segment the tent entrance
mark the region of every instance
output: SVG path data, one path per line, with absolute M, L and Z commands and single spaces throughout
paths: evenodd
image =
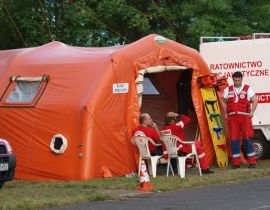
M 154 122 L 156 122 L 159 127 L 163 126 L 166 113 L 169 111 L 171 111 L 184 114 L 191 118 L 191 123 L 186 127 L 184 131 L 186 135 L 187 139 L 193 140 L 196 135 L 197 127 L 198 123 L 191 96 L 191 87 L 192 69 L 186 69 L 184 70 L 165 71 L 154 73 L 145 73 L 143 81 L 143 90 L 141 96 L 141 113 L 145 112 L 150 114 Z

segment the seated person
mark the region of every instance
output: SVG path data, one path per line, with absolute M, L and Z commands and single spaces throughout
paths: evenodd
M 183 130 L 186 124 L 190 123 L 190 118 L 184 115 L 183 114 L 179 115 L 176 113 L 172 112 L 168 112 L 165 119 L 165 126 L 162 127 L 160 131 L 161 135 L 174 135 L 178 137 L 183 141 L 186 141 L 185 136 Z M 195 139 L 195 144 L 197 151 L 201 168 L 202 168 L 202 173 L 208 174 L 209 173 L 215 173 L 209 169 L 209 166 L 207 160 L 205 156 L 204 150 L 200 141 L 196 140 Z M 181 155 L 181 153 L 190 153 L 192 149 L 191 145 L 183 144 L 181 148 L 178 153 Z M 165 146 L 163 146 L 164 153 L 166 153 L 165 150 L 166 150 Z M 181 143 L 179 142 L 180 143 L 176 146 L 180 146 Z
M 140 126 L 136 127 L 133 131 L 133 136 L 145 136 L 150 138 L 156 143 L 160 143 L 160 139 L 159 130 L 156 124 L 157 123 L 154 123 L 151 117 L 148 113 L 142 113 L 139 118 Z M 161 146 L 155 146 L 149 142 L 149 149 L 152 156 L 159 155 L 163 155 L 162 148 Z

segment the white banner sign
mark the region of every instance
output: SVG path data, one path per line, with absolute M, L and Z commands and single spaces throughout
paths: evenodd
M 129 88 L 129 84 L 127 83 L 116 83 L 114 84 L 113 85 L 113 92 L 114 94 L 123 93 L 128 93 Z
M 250 85 L 255 92 L 257 96 L 259 104 L 256 111 L 253 121 L 253 125 L 261 125 L 270 124 L 270 54 L 270 39 L 259 39 L 255 40 L 248 40 L 232 41 L 220 42 L 202 43 L 200 46 L 200 52 L 202 56 L 208 65 L 211 71 L 219 76 L 226 76 L 230 85 L 233 84 L 231 76 L 235 71 L 240 71 L 244 74 L 243 83 Z

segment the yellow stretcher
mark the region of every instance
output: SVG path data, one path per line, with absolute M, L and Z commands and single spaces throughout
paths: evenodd
M 214 86 L 209 85 L 205 85 L 200 81 L 203 81 L 199 77 L 198 81 L 201 88 L 200 88 L 203 100 L 205 111 L 207 118 L 209 130 L 211 135 L 214 148 L 216 156 L 218 166 L 223 167 L 228 165 L 228 157 L 226 145 L 226 141 L 223 123 L 222 122 L 222 117 L 220 108 L 217 94 L 215 89 Z M 205 76 L 201 78 L 206 79 L 205 78 Z

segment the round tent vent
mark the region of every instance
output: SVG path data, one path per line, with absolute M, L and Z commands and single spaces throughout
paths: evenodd
M 51 141 L 50 146 L 51 151 L 57 154 L 63 154 L 67 148 L 68 145 L 67 140 L 62 134 L 57 134 L 55 135 L 54 135 Z

